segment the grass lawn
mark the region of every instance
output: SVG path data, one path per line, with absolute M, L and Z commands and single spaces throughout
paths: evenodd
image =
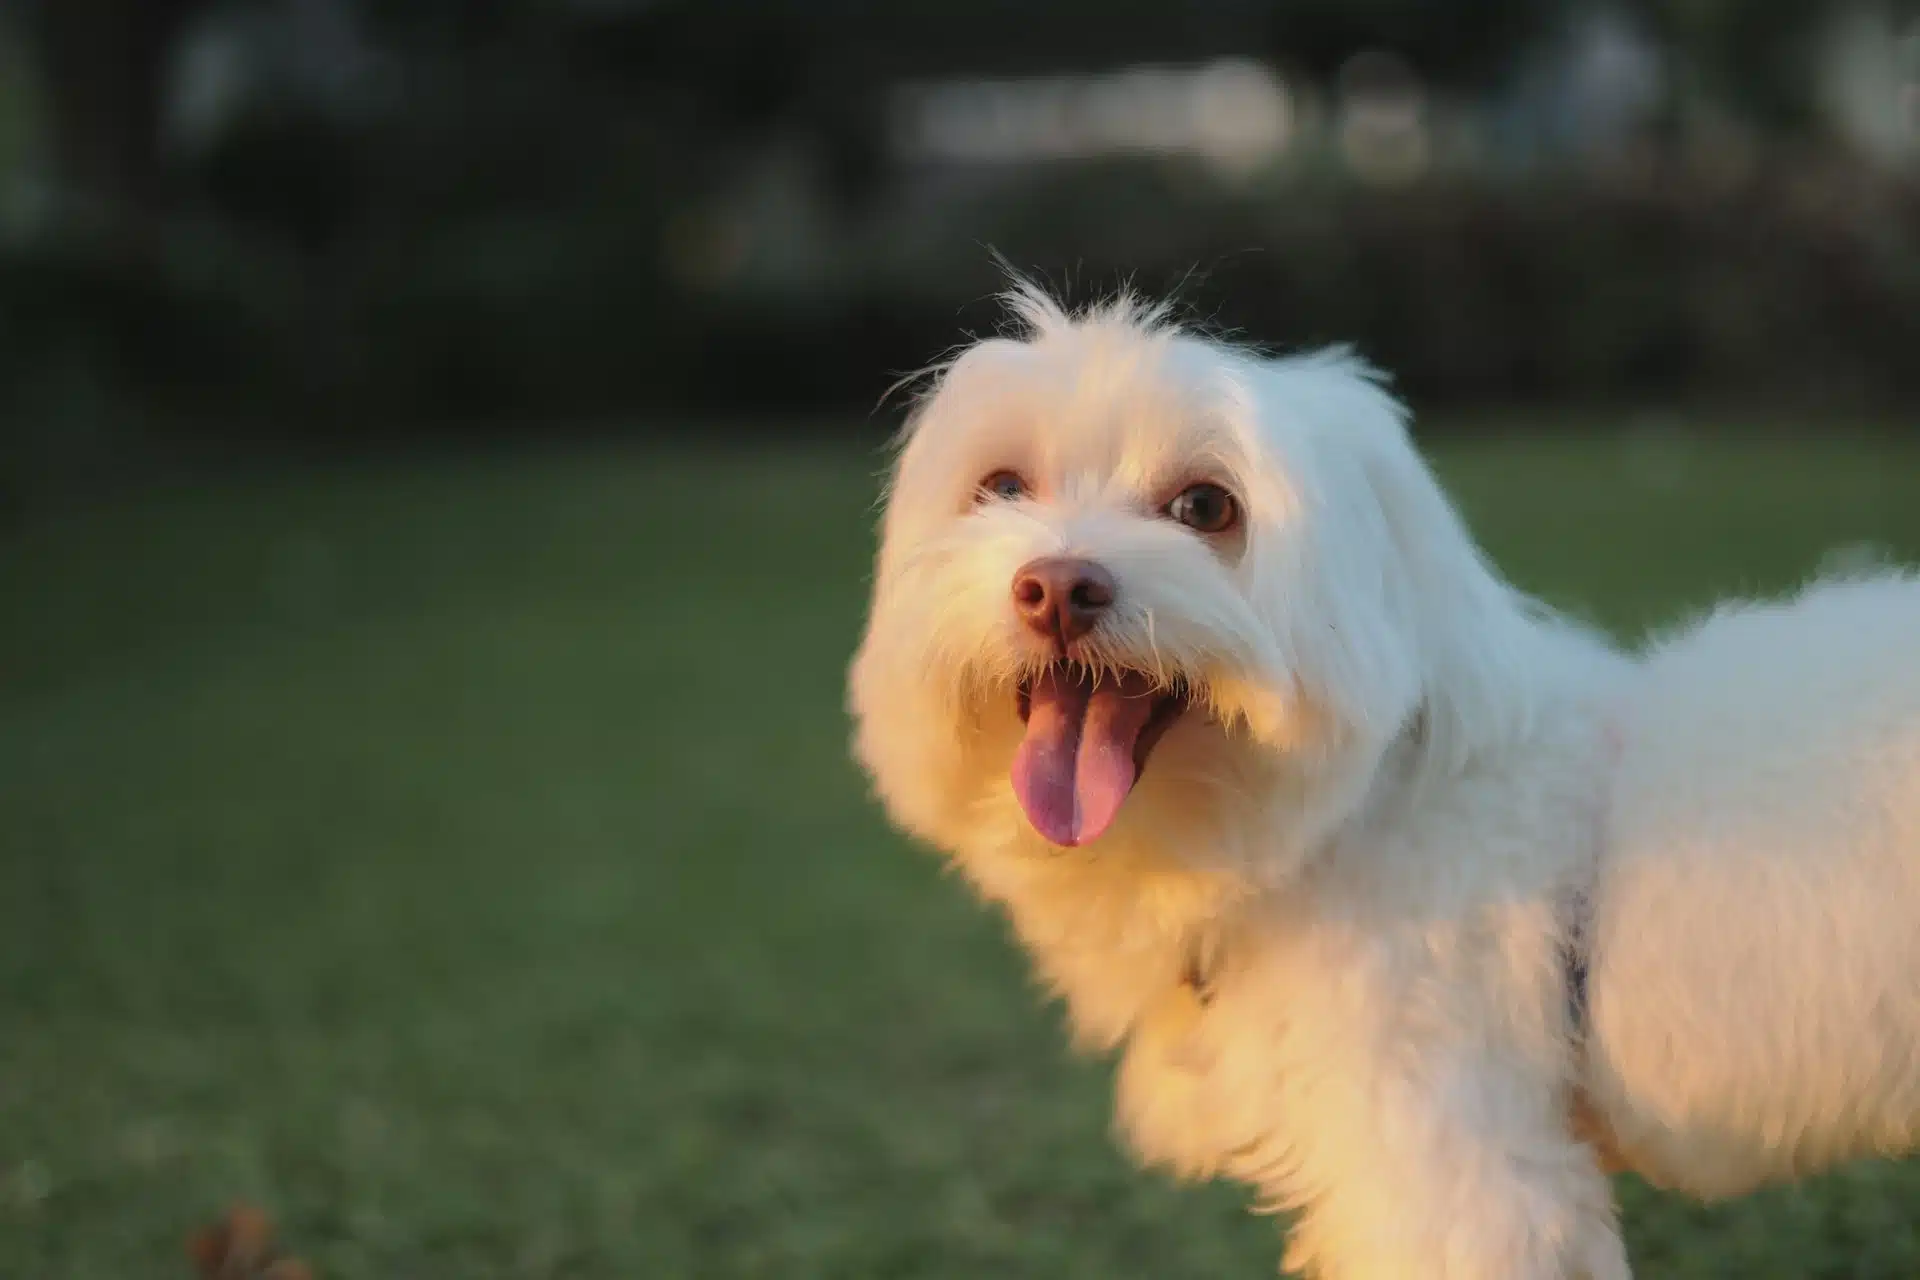
M 1108 1140 L 1106 1064 L 1073 1061 L 995 920 L 883 827 L 846 758 L 840 684 L 863 604 L 874 459 L 847 449 L 731 455 L 610 450 L 316 472 L 169 488 L 0 533 L 0 1277 L 57 1280 L 184 1276 L 183 1235 L 235 1197 L 257 1200 L 326 1277 L 1258 1276 L 1272 1274 L 1278 1242 L 1231 1187 L 1183 1188 L 1130 1169 Z M 1867 541 L 1920 558 L 1920 445 L 1741 444 L 1669 439 L 1460 444 L 1442 450 L 1441 466 L 1493 552 L 1523 584 L 1630 634 L 1726 590 L 1791 584 L 1832 546 Z M 1911 1277 L 1920 1273 L 1920 1164 L 1858 1169 L 1708 1211 L 1623 1183 L 1633 1249 L 1645 1277 Z

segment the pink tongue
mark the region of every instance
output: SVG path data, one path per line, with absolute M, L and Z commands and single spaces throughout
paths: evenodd
M 1032 688 L 1026 734 L 1013 758 L 1011 774 L 1015 794 L 1034 828 L 1051 843 L 1071 847 L 1094 840 L 1109 826 L 1136 780 L 1134 753 L 1137 740 L 1151 715 L 1156 701 L 1145 678 L 1137 673 L 1102 677 L 1097 689 L 1088 675 L 1054 666 L 1039 677 Z

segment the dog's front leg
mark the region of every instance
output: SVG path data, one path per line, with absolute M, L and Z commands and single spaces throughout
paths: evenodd
M 1292 1183 L 1307 1202 L 1291 1237 L 1285 1266 L 1317 1280 L 1632 1280 L 1617 1224 L 1610 1185 L 1588 1150 L 1559 1125 L 1550 1086 L 1514 1078 L 1485 1061 L 1469 1071 L 1447 1071 L 1418 1082 L 1396 1081 L 1349 1093 L 1344 1104 L 1326 1111 Z

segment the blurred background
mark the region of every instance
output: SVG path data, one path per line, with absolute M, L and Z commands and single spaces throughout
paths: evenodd
M 1208 0 L 1204 3 L 971 0 L 0 0 L 0 1275 L 64 1277 L 189 1274 L 181 1241 L 236 1200 L 261 1205 L 323 1276 L 1267 1275 L 1278 1246 L 1233 1188 L 1183 1189 L 1129 1167 L 1107 1136 L 1107 1065 L 1075 1061 L 994 918 L 882 825 L 846 758 L 840 680 L 860 622 L 881 443 L 900 420 L 895 378 L 995 324 L 996 255 L 1080 302 L 1124 284 L 1176 298 L 1194 324 L 1278 349 L 1345 340 L 1393 372 L 1427 449 L 1483 539 L 1522 585 L 1633 640 L 1714 598 L 1920 550 L 1920 9 L 1881 0 Z M 1622 1182 L 1631 1244 L 1646 1276 L 1909 1277 L 1920 1272 L 1920 1174 L 1869 1166 L 1710 1211 Z
M 674 0 L 6 0 L 0 7 L 0 382 L 10 451 L 43 465 L 216 430 L 249 440 L 522 430 L 530 424 L 816 415 L 857 424 L 893 370 L 915 368 L 988 316 L 975 305 L 998 284 L 988 249 L 1062 287 L 1178 289 L 1197 316 L 1265 343 L 1358 342 L 1425 405 L 1662 403 L 1712 397 L 1819 412 L 1913 403 L 1919 394 L 1920 38 L 1911 6 L 1808 0 L 1208 0 L 1207 4 Z

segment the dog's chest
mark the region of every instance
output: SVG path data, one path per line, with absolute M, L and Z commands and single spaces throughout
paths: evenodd
M 1126 1042 L 1116 1084 L 1116 1120 L 1130 1146 L 1142 1160 L 1192 1178 L 1228 1176 L 1271 1186 L 1273 1169 L 1290 1164 L 1298 1142 L 1295 1127 L 1316 1081 L 1323 1078 L 1327 1063 L 1344 1052 L 1341 1032 L 1322 1025 L 1343 988 L 1352 996 L 1355 978 L 1369 967 L 1357 960 L 1344 979 L 1332 973 L 1328 957 L 1285 941 L 1241 942 L 1186 949 L 1176 977 L 1143 1006 Z
M 1526 942 L 1482 916 L 1394 929 L 1367 928 L 1289 912 L 1283 919 L 1268 915 L 1217 941 L 1211 951 L 1190 952 L 1140 1012 L 1125 1043 L 1115 1097 L 1118 1126 L 1140 1158 L 1194 1178 L 1224 1176 L 1256 1184 L 1270 1195 L 1287 1184 L 1286 1170 L 1339 1158 L 1327 1145 L 1368 1126 L 1383 1082 L 1415 1090 L 1426 1073 L 1444 1073 L 1469 1046 L 1493 1038 L 1508 1043 L 1513 1054 L 1546 1072 L 1561 1049 L 1549 1026 L 1559 1011 L 1552 964 L 1523 958 L 1547 942 L 1529 927 Z

